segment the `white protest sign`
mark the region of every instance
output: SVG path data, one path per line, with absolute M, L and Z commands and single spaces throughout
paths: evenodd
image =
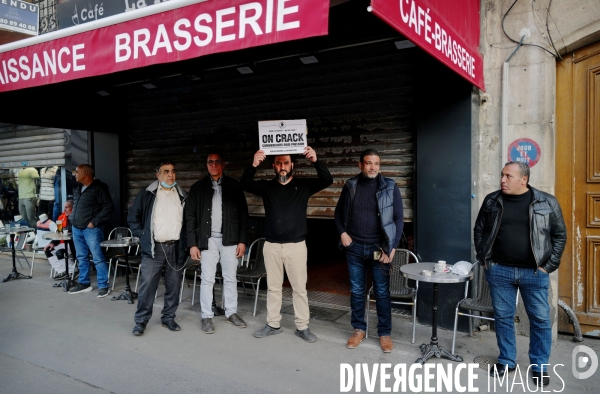
M 306 119 L 293 119 L 295 120 L 258 121 L 259 133 L 259 143 L 260 149 L 264 151 L 266 155 L 293 154 L 297 153 L 302 154 L 307 144 L 306 134 L 307 135 Z

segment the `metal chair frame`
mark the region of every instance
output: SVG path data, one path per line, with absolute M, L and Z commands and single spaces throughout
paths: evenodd
M 238 281 L 242 282 L 244 289 L 244 294 L 247 295 L 245 288 L 245 284 L 251 284 L 253 288 L 255 298 L 253 314 L 254 318 L 256 316 L 256 312 L 260 285 L 261 280 L 267 276 L 263 253 L 263 249 L 265 241 L 265 238 L 258 238 L 249 247 L 246 260 L 245 270 L 238 273 L 237 277 Z M 254 265 L 250 265 L 252 251 L 256 244 L 256 256 L 254 260 Z
M 477 262 L 473 267 L 477 280 L 476 297 L 468 298 L 468 288 L 469 281 L 465 282 L 464 298 L 458 302 L 455 311 L 455 316 L 452 347 L 452 354 L 455 354 L 455 348 L 457 329 L 458 316 L 465 316 L 469 317 L 469 336 L 473 335 L 473 318 L 481 319 L 495 322 L 494 313 L 490 292 L 489 285 L 485 276 L 484 267 Z M 516 303 L 518 304 L 519 292 L 517 291 Z M 492 316 L 483 316 L 482 313 L 490 314 Z M 461 308 L 469 312 L 461 312 Z M 479 312 L 481 314 L 474 314 L 473 311 Z
M 27 239 L 27 233 L 22 233 L 16 236 L 15 252 L 16 260 L 22 268 L 20 269 L 25 269 L 21 260 L 25 260 L 26 264 L 30 267 L 30 276 L 32 276 L 33 268 L 33 259 L 30 264 L 24 251 L 24 246 Z M 0 248 L 0 253 L 4 252 L 12 254 L 12 250 L 9 246 Z M 10 237 L 8 234 L 6 238 L 7 246 L 10 241 Z
M 111 268 L 114 261 L 115 265 L 114 271 L 115 270 L 113 282 L 111 290 L 114 290 L 116 275 L 118 267 L 125 267 L 125 264 L 119 264 L 119 255 L 115 255 L 107 260 L 108 266 L 108 278 L 110 281 Z M 119 233 L 121 233 L 123 237 L 132 237 L 132 233 L 130 229 L 126 227 L 115 227 L 109 234 L 107 240 L 116 239 Z M 129 245 L 127 252 L 130 256 L 132 247 Z M 139 245 L 137 245 L 136 254 L 139 249 Z M 105 248 L 105 251 L 109 249 Z
M 410 263 L 410 257 L 414 259 L 415 263 L 419 263 L 418 257 L 411 251 L 404 249 L 396 249 L 394 257 L 392 261 L 392 270 L 390 280 L 390 287 L 391 303 L 399 305 L 410 305 L 412 310 L 412 319 L 413 323 L 412 334 L 412 343 L 415 343 L 416 317 L 418 289 L 419 282 L 415 280 L 415 288 L 408 286 L 408 280 L 401 272 L 400 267 Z M 377 302 L 371 299 L 373 288 L 372 285 L 367 293 L 366 312 L 365 310 L 367 328 L 365 334 L 368 339 L 369 317 L 369 310 L 370 302 Z M 409 301 L 401 301 L 403 300 L 411 300 Z

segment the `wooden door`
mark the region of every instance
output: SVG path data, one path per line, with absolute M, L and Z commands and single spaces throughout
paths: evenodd
M 568 240 L 559 271 L 559 297 L 573 309 L 580 323 L 584 335 L 600 336 L 600 287 L 595 278 L 600 278 L 600 41 L 570 54 L 557 64 L 557 108 L 556 173 L 556 194 L 562 207 L 568 230 Z M 572 332 L 572 328 L 567 319 L 565 314 L 559 313 L 559 331 Z

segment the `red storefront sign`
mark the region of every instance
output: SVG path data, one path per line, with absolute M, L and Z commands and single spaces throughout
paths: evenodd
M 86 77 L 102 75 L 150 65 L 184 60 L 210 54 L 230 51 L 280 42 L 328 34 L 329 0 L 209 0 L 203 2 L 44 42 L 0 53 L 0 92 L 55 83 Z
M 448 66 L 460 75 L 479 88 L 484 90 L 483 61 L 478 49 L 480 38 L 480 0 L 371 0 L 372 12 L 404 35 L 411 41 Z

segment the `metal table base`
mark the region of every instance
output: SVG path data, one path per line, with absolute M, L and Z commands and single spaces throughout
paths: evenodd
M 16 268 L 16 260 L 15 241 L 15 237 L 16 233 L 21 233 L 28 232 L 34 230 L 31 228 L 18 228 L 20 229 L 13 228 L 10 233 L 11 246 L 12 252 L 12 256 L 13 270 L 6 278 L 2 280 L 3 283 L 7 282 L 11 280 L 22 279 L 30 279 L 33 277 L 31 276 L 19 273 Z
M 462 362 L 463 358 L 458 355 L 454 355 L 446 349 L 438 345 L 437 330 L 437 325 L 438 321 L 437 317 L 438 305 L 438 283 L 433 282 L 433 301 L 432 336 L 429 345 L 424 343 L 420 345 L 423 356 L 415 361 L 417 363 L 423 364 L 433 356 L 440 358 L 444 357 L 452 361 Z

